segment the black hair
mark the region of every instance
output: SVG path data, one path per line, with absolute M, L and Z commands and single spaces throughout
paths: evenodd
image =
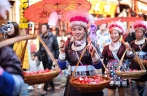
M 72 33 L 71 32 L 67 32 L 66 35 L 72 35 Z
M 117 30 L 119 34 L 119 36 L 124 35 L 121 33 Z M 112 33 L 110 32 L 109 32 L 110 34 Z
M 49 29 L 49 25 L 46 23 L 45 23 L 41 25 L 46 25 L 47 29 Z
M 51 28 L 49 28 L 49 32 L 52 32 L 53 29 Z
M 84 27 L 84 31 L 87 33 L 88 32 L 87 28 L 83 26 Z
M 33 57 L 37 56 L 37 53 L 36 52 L 31 52 L 31 55 L 35 56 Z
M 11 36 L 8 35 L 8 38 L 11 38 L 16 37 L 20 35 L 19 26 L 17 22 L 11 22 L 11 23 L 14 27 L 14 34 Z

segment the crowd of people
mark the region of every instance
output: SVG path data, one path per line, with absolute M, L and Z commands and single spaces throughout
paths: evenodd
M 70 66 L 70 70 L 65 87 L 65 89 L 64 96 L 74 96 L 72 95 L 79 96 L 91 96 L 89 95 L 97 96 L 98 93 L 101 96 L 103 96 L 103 91 L 93 92 L 94 93 L 88 92 L 81 92 L 79 91 L 69 83 L 73 69 L 78 60 L 80 56 L 80 55 L 85 47 L 88 46 L 86 51 L 80 63 L 82 67 L 79 68 L 77 72 L 78 73 L 78 71 L 85 71 L 85 74 L 79 74 L 77 74 L 81 76 L 86 74 L 87 75 L 96 75 L 94 71 L 95 67 L 97 69 L 104 69 L 102 65 L 102 63 L 100 59 L 103 59 L 104 64 L 107 66 L 111 78 L 111 82 L 110 83 L 107 87 L 109 96 L 115 96 L 115 89 L 118 88 L 118 90 L 119 96 L 125 96 L 125 87 L 127 87 L 129 83 L 128 79 L 123 79 L 120 77 L 116 75 L 115 71 L 118 66 L 119 65 L 117 65 L 120 60 L 122 55 L 127 48 L 127 54 L 126 52 L 125 60 L 122 65 L 121 70 L 128 70 L 129 68 L 134 69 L 140 69 L 139 65 L 134 62 L 132 63 L 133 58 L 134 54 L 131 50 L 132 47 L 136 52 L 140 53 L 138 54 L 141 60 L 142 59 L 147 59 L 146 54 L 146 41 L 145 37 L 147 26 L 146 28 L 147 24 L 145 21 L 138 21 L 134 23 L 134 30 L 125 30 L 123 23 L 118 21 L 111 24 L 110 24 L 108 28 L 107 24 L 103 24 L 99 26 L 99 31 L 95 24 L 92 24 L 89 29 L 89 31 L 87 31 L 87 25 L 85 25 L 81 23 L 77 23 L 73 21 L 75 23 L 70 22 L 72 23 L 71 28 L 71 32 L 67 33 L 67 40 L 66 42 L 62 40 L 58 46 L 57 38 L 56 36 L 52 34 L 52 29 L 51 27 L 50 29 L 48 24 L 42 24 L 41 31 L 42 32 L 41 37 L 45 43 L 51 51 L 54 56 L 58 61 L 59 66 L 63 70 L 67 68 L 67 60 Z M 19 41 L 21 42 L 17 42 L 14 44 L 10 45 L 8 49 L 12 48 L 23 66 L 21 68 L 25 71 L 29 70 L 30 71 L 35 71 L 39 70 L 40 61 L 43 61 L 42 62 L 44 69 L 49 68 L 47 69 L 52 69 L 53 63 L 49 56 L 44 48 L 40 42 L 39 46 L 39 50 L 35 50 L 28 52 L 27 43 L 29 41 Z M 146 78 L 146 74 L 141 77 L 141 79 L 138 79 L 132 80 L 136 82 L 137 87 L 139 96 L 145 96 L 146 92 L 145 85 Z M 8 34 L 7 39 L 15 37 L 20 36 L 19 28 L 17 23 L 15 22 L 11 22 L 12 26 L 11 32 L 9 33 Z M 46 95 L 48 88 L 49 83 L 51 87 L 51 90 L 55 90 L 55 87 L 53 81 L 47 83 L 45 83 L 41 95 Z M 126 43 L 124 45 L 120 40 L 121 36 L 122 37 Z M 90 38 L 92 43 L 89 43 L 88 39 L 86 38 Z M 29 54 L 31 54 L 31 61 L 29 61 Z M 103 75 L 105 75 L 105 70 L 102 70 Z M 88 71 L 87 67 L 91 67 L 90 71 L 89 69 Z M 35 91 L 37 86 L 33 86 Z M 140 26 L 140 25 L 144 25 L 145 26 Z M 59 53 L 59 49 L 60 47 L 60 51 Z M 20 78 L 22 77 L 17 76 Z
M 145 35 L 147 30 L 147 22 L 145 21 L 138 21 L 134 22 L 133 27 L 130 27 L 130 29 L 126 29 L 123 23 L 124 22 L 117 21 L 112 23 L 107 26 L 107 24 L 103 24 L 100 26 L 100 30 L 97 31 L 97 27 L 95 24 L 91 24 L 89 31 L 87 31 L 88 17 L 87 20 L 82 19 L 87 17 L 78 15 L 73 16 L 73 13 L 70 20 L 70 24 L 72 36 L 68 42 L 64 43 L 66 42 L 61 41 L 59 45 L 60 50 L 58 62 L 59 65 L 62 70 L 66 69 L 67 65 L 66 59 L 69 63 L 70 67 L 70 72 L 67 78 L 67 81 L 65 87 L 64 96 L 95 96 L 99 95 L 100 96 L 104 96 L 103 91 L 91 92 L 82 92 L 80 91 L 69 83 L 73 70 L 75 67 L 83 50 L 87 45 L 87 49 L 85 53 L 80 62 L 80 66 L 76 71 L 76 75 L 80 76 L 91 75 L 95 75 L 94 69 L 100 69 L 104 69 L 102 65 L 103 61 L 107 67 L 111 80 L 110 84 L 106 87 L 108 90 L 108 96 L 115 96 L 116 90 L 117 88 L 119 96 L 125 96 L 125 90 L 129 85 L 130 80 L 126 79 L 123 79 L 116 74 L 116 70 L 119 65 L 120 60 L 126 49 L 126 54 L 124 59 L 120 70 L 123 71 L 128 71 L 129 69 L 133 70 L 134 69 L 140 70 L 140 66 L 134 60 L 134 54 L 132 50 L 132 48 L 136 52 L 140 59 L 146 60 L 146 51 L 146 39 Z M 136 82 L 136 88 L 139 96 L 146 96 L 146 86 L 145 88 L 146 77 L 147 73 L 139 79 L 131 79 Z M 86 38 L 91 38 L 91 43 L 88 41 L 90 40 Z M 103 70 L 103 76 L 106 72 Z M 91 70 L 87 69 L 91 66 Z
M 103 63 L 105 64 L 111 79 L 110 85 L 106 86 L 108 90 L 108 96 L 115 96 L 116 90 L 117 88 L 119 96 L 125 96 L 125 88 L 128 87 L 130 81 L 128 79 L 124 79 L 120 77 L 116 74 L 116 70 L 119 65 L 120 60 L 126 49 L 125 57 L 120 70 L 122 71 L 126 71 L 130 69 L 140 70 L 140 66 L 134 60 L 134 54 L 132 50 L 133 49 L 141 60 L 147 60 L 147 46 L 146 42 L 147 22 L 145 21 L 135 21 L 133 25 L 128 29 L 126 29 L 123 23 L 119 21 L 112 22 L 108 26 L 107 24 L 103 24 L 99 26 L 99 31 L 97 25 L 91 23 L 88 17 L 88 12 L 80 11 L 77 13 L 79 11 L 73 11 L 72 15 L 68 15 L 70 19 L 70 24 L 71 32 L 67 32 L 67 41 L 62 40 L 58 43 L 57 38 L 52 32 L 52 28 L 47 24 L 42 24 L 41 28 L 41 32 L 40 36 L 52 53 L 54 57 L 58 62 L 58 64 L 61 70 L 65 70 L 65 69 L 69 68 L 69 74 L 68 74 L 64 92 L 64 96 L 104 96 L 103 90 L 95 92 L 84 92 L 80 91 L 76 88 L 70 84 L 71 76 L 78 61 L 84 49 L 86 48 L 86 52 L 84 53 L 82 58 L 80 61 L 80 67 L 77 67 L 76 74 L 75 76 L 93 76 L 97 75 L 94 69 L 102 69 L 102 74 L 105 75 L 106 71 L 103 67 Z M 37 49 L 34 45 L 30 44 L 34 48 L 28 52 L 28 40 L 23 40 L 25 41 L 20 41 L 6 47 L 0 48 L 0 86 L 0 96 L 18 96 L 21 94 L 21 90 L 25 83 L 23 79 L 23 71 L 35 71 L 39 70 L 39 65 L 42 63 L 44 69 L 49 68 L 47 69 L 52 69 L 53 63 L 49 55 L 46 51 L 43 45 L 39 42 L 39 50 L 35 50 Z M 147 73 L 143 75 L 138 79 L 131 79 L 136 82 L 136 88 L 139 96 L 146 96 L 146 89 L 145 85 L 147 78 Z M 19 25 L 15 22 L 11 22 L 11 31 L 7 35 L 7 39 L 8 39 L 20 36 Z M 51 90 L 55 90 L 55 86 L 53 81 L 45 83 L 40 94 L 44 95 L 47 94 L 48 88 L 50 84 Z M 33 86 L 35 91 L 37 86 Z M 29 55 L 32 58 L 29 61 Z M 87 26 L 90 24 L 90 27 Z M 66 66 L 69 65 L 70 67 Z M 145 68 L 147 69 L 146 65 Z

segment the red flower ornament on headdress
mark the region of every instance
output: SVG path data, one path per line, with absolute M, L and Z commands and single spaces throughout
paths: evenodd
M 74 16 L 76 17 L 72 17 L 70 20 L 70 26 L 77 25 L 81 25 L 85 27 L 87 27 L 88 21 L 85 17 L 79 16 Z
M 113 23 L 109 25 L 109 32 L 113 31 L 111 30 L 116 30 L 120 33 L 123 34 L 125 30 L 124 28 L 124 24 L 122 22 L 118 21 L 115 21 L 117 22 L 113 22 Z
M 135 31 L 139 29 L 143 29 L 141 30 L 146 31 L 147 29 L 147 22 L 145 21 L 136 21 L 133 25 Z
M 73 10 L 75 11 L 71 11 L 66 14 L 64 18 L 65 18 L 66 21 L 70 21 L 70 27 L 73 27 L 75 25 L 80 25 L 86 27 L 88 27 L 86 26 L 90 23 L 93 24 L 94 23 L 94 19 L 93 16 L 88 13 L 88 12 L 80 10 Z

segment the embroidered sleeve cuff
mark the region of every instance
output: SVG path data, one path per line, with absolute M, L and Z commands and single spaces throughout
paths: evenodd
M 66 68 L 66 64 L 67 66 L 66 61 L 62 62 L 59 60 L 58 59 L 58 64 L 61 70 L 67 69 Z
M 98 63 L 93 65 L 96 69 L 98 69 L 102 68 L 102 62 L 101 61 L 99 62 Z
M 92 62 L 96 62 L 99 61 L 100 56 L 99 55 L 95 53 L 95 57 L 92 58 Z
M 59 56 L 60 61 L 61 60 L 65 60 L 66 55 L 64 54 L 66 53 L 60 53 Z

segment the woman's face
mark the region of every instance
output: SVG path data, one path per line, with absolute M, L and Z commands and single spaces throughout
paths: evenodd
M 136 34 L 136 39 L 138 39 L 138 40 L 143 38 L 144 33 L 143 30 L 139 29 L 137 31 L 136 29 L 135 36 Z
M 110 37 L 112 41 L 112 42 L 116 42 L 120 39 L 120 35 L 118 31 L 116 30 L 112 30 L 110 33 Z
M 84 27 L 77 25 L 75 26 L 73 26 L 72 29 L 73 38 L 78 41 L 82 40 L 83 39 L 86 32 L 85 33 Z
M 8 33 L 9 36 L 13 36 L 15 32 L 15 30 L 13 24 L 11 24 L 11 31 L 9 32 Z

